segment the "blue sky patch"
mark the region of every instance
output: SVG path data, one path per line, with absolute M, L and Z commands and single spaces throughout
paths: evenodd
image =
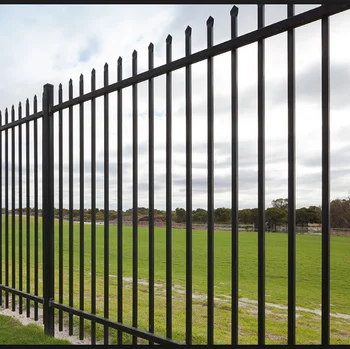
M 85 62 L 89 61 L 91 57 L 99 51 L 99 43 L 97 39 L 95 38 L 90 38 L 88 41 L 87 45 L 84 49 L 79 52 L 79 61 L 81 62 Z

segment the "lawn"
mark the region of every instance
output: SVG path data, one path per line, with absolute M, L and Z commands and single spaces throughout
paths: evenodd
M 9 316 L 0 315 L 0 345 L 68 345 L 72 343 L 68 341 L 54 338 L 44 335 L 42 328 L 34 324 L 30 324 L 23 326 L 20 321 Z
M 321 237 L 312 235 L 297 235 L 297 308 L 297 330 L 297 343 L 310 344 L 320 343 L 321 318 L 319 314 L 321 301 Z M 287 233 L 266 233 L 266 343 L 285 344 L 287 340 L 287 297 L 288 293 L 287 262 Z M 336 315 L 331 317 L 331 344 L 350 344 L 350 238 L 331 236 L 331 313 Z M 240 344 L 257 344 L 257 232 L 240 232 L 239 237 L 239 293 L 240 303 L 239 318 Z M 230 344 L 231 286 L 231 237 L 229 231 L 215 231 L 215 344 Z M 207 238 L 206 231 L 193 230 L 193 344 L 205 344 L 206 338 Z M 186 246 L 184 229 L 173 229 L 172 269 L 173 273 L 173 339 L 180 341 L 185 341 L 185 300 Z M 157 228 L 155 232 L 155 295 L 156 299 L 155 320 L 155 333 L 165 336 L 165 294 L 166 240 L 165 229 Z M 139 289 L 138 296 L 139 328 L 148 330 L 148 227 L 139 227 L 138 235 L 138 263 Z M 123 323 L 132 324 L 132 227 L 124 227 L 123 234 Z M 109 249 L 110 310 L 109 317 L 116 320 L 117 304 L 117 226 L 110 226 Z M 103 316 L 104 230 L 102 225 L 98 225 L 96 249 L 97 253 L 97 298 L 98 314 Z M 90 311 L 91 277 L 91 225 L 85 224 L 84 278 L 85 310 Z M 79 223 L 74 223 L 74 305 L 79 308 L 79 256 L 80 252 Z M 64 222 L 64 303 L 68 305 L 68 222 Z M 58 222 L 55 224 L 55 265 L 58 266 Z M 18 234 L 16 234 L 16 284 L 18 288 Z M 23 252 L 23 286 L 25 290 L 25 264 L 26 256 L 24 247 Z M 33 280 L 34 271 L 33 262 L 34 251 L 32 246 L 31 257 L 31 276 Z M 58 270 L 56 269 L 55 281 L 56 295 L 58 300 Z M 85 320 L 86 335 L 89 335 L 90 322 Z M 39 276 L 41 279 L 41 252 L 39 248 Z M 98 326 L 98 340 L 103 337 L 102 327 Z M 111 342 L 115 341 L 116 336 L 115 331 L 111 330 Z M 10 282 L 11 286 L 11 241 L 10 243 Z M 124 335 L 125 343 L 130 343 L 130 336 Z M 39 234 L 39 246 L 41 246 L 41 234 Z M 23 219 L 23 231 L 25 232 L 25 223 Z M 25 247 L 25 233 L 22 239 Z M 33 282 L 30 289 L 34 290 Z M 41 281 L 39 285 L 41 294 Z

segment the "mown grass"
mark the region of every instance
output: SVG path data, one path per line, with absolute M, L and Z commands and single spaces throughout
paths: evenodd
M 42 328 L 34 324 L 22 325 L 20 321 L 16 319 L 9 316 L 0 315 L 0 345 L 68 345 L 72 343 L 67 340 L 58 339 L 44 335 Z
M 240 344 L 253 344 L 257 342 L 257 306 L 249 302 L 257 299 L 257 233 L 241 232 L 239 236 L 239 296 L 242 301 L 239 312 Z M 229 231 L 215 231 L 215 343 L 230 344 L 231 312 L 230 294 L 231 290 L 231 236 Z M 321 310 L 321 236 L 297 235 L 297 306 L 314 310 Z M 206 340 L 206 331 L 207 311 L 205 298 L 207 290 L 207 231 L 193 230 L 193 344 L 204 344 Z M 266 302 L 286 306 L 288 293 L 287 246 L 287 233 L 266 233 Z M 350 258 L 349 254 L 350 238 L 331 236 L 331 313 L 350 314 Z M 182 229 L 173 229 L 172 269 L 173 273 L 173 338 L 182 342 L 185 340 L 186 231 Z M 165 295 L 166 239 L 165 228 L 155 228 L 155 280 L 156 285 L 155 333 L 165 336 Z M 138 277 L 141 282 L 138 287 L 138 299 L 139 327 L 148 331 L 148 227 L 138 227 Z M 123 227 L 123 322 L 132 325 L 132 227 Z M 267 306 L 266 317 L 267 343 L 283 344 L 287 342 L 287 310 Z M 320 343 L 321 324 L 319 315 L 303 311 L 299 311 L 297 321 L 297 343 L 310 344 Z M 116 320 L 117 308 L 117 228 L 110 225 L 109 250 L 109 282 L 110 306 L 109 317 Z M 104 272 L 104 227 L 98 224 L 96 233 L 97 277 L 97 298 L 98 314 L 103 316 Z M 91 226 L 87 224 L 84 228 L 84 306 L 86 311 L 91 311 Z M 350 344 L 350 320 L 331 317 L 331 342 L 335 344 Z M 74 306 L 79 308 L 79 261 L 80 251 L 79 224 L 74 223 Z M 69 227 L 68 222 L 64 222 L 64 304 L 68 304 L 68 277 Z M 33 293 L 34 268 L 33 231 L 31 231 L 31 289 Z M 16 284 L 18 288 L 18 218 L 16 218 Z M 55 225 L 55 266 L 58 267 L 58 221 Z M 41 279 L 42 258 L 41 253 L 41 221 L 39 221 L 39 278 Z M 25 290 L 25 269 L 26 252 L 24 247 L 23 252 L 23 287 Z M 56 300 L 58 300 L 58 270 L 56 267 L 55 276 Z M 10 233 L 9 252 L 10 272 L 9 278 L 11 286 L 11 231 Z M 98 340 L 103 338 L 102 326 L 98 326 Z M 89 335 L 90 321 L 85 321 L 86 334 Z M 111 330 L 111 342 L 116 340 L 116 331 Z M 131 336 L 124 334 L 125 343 L 131 343 Z M 23 245 L 25 248 L 26 239 L 23 233 Z M 23 219 L 23 232 L 25 232 L 25 223 Z M 42 286 L 39 281 L 39 295 Z M 80 320 L 75 317 L 75 324 Z M 5 251 L 3 242 L 3 259 Z

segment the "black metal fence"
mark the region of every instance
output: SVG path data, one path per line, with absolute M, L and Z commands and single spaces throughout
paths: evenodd
M 264 39 L 284 32 L 288 33 L 288 232 L 288 344 L 294 346 L 296 342 L 296 266 L 295 175 L 295 94 L 294 29 L 318 20 L 322 20 L 322 345 L 330 345 L 330 281 L 329 162 L 329 16 L 350 9 L 350 3 L 332 3 L 294 16 L 294 5 L 288 5 L 288 19 L 268 26 L 264 26 L 264 4 L 258 5 L 258 30 L 237 37 L 237 22 L 238 8 L 234 6 L 231 11 L 231 39 L 213 46 L 214 19 L 210 16 L 207 22 L 207 48 L 193 54 L 191 50 L 191 27 L 185 30 L 185 57 L 172 62 L 172 39 L 169 35 L 166 40 L 166 64 L 154 68 L 153 43 L 148 48 L 149 70 L 138 74 L 136 50 L 132 56 L 132 77 L 122 77 L 122 58 L 118 58 L 117 82 L 109 84 L 108 64 L 104 68 L 104 86 L 96 90 L 95 69 L 91 74 L 91 91 L 85 94 L 83 75 L 79 83 L 79 96 L 73 99 L 73 81 L 69 81 L 69 99 L 63 102 L 63 89 L 61 84 L 58 91 L 58 103 L 54 105 L 54 87 L 49 84 L 44 86 L 41 111 L 37 111 L 37 100 L 35 96 L 32 113 L 27 99 L 23 118 L 21 103 L 16 114 L 15 107 L 0 116 L 0 161 L 1 165 L 0 186 L 5 189 L 4 216 L 0 214 L 0 304 L 9 307 L 10 297 L 12 310 L 16 311 L 16 296 L 20 314 L 25 307 L 28 318 L 31 311 L 30 304 L 34 301 L 34 319 L 38 320 L 38 309 L 42 306 L 45 334 L 54 335 L 55 309 L 59 311 L 58 324 L 61 332 L 64 322 L 64 314 L 68 314 L 69 335 L 73 334 L 73 315 L 79 318 L 79 336 L 83 339 L 86 320 L 91 321 L 91 342 L 96 344 L 96 323 L 104 326 L 104 343 L 109 344 L 109 329 L 118 329 L 118 344 L 123 344 L 123 333 L 131 334 L 135 345 L 140 337 L 152 344 L 182 344 L 173 340 L 172 311 L 172 181 L 172 72 L 185 67 L 186 125 L 186 212 L 192 212 L 192 64 L 207 60 L 208 183 L 207 286 L 207 345 L 214 344 L 214 128 L 213 90 L 214 56 L 231 51 L 232 161 L 232 277 L 231 332 L 232 344 L 238 346 L 238 150 L 237 49 L 258 42 L 258 317 L 258 346 L 265 346 L 265 118 Z M 109 269 L 110 248 L 109 203 L 109 94 L 117 91 L 117 189 L 118 217 L 122 217 L 123 121 L 122 92 L 126 87 L 132 87 L 133 166 L 132 171 L 133 186 L 132 257 L 132 327 L 123 323 L 123 221 L 117 219 L 117 319 L 110 318 Z M 154 333 L 155 311 L 155 284 L 154 159 L 154 78 L 166 74 L 166 297 L 166 337 Z M 149 135 L 149 252 L 148 331 L 138 329 L 138 219 L 137 215 L 138 199 L 138 84 L 148 80 Z M 96 284 L 96 98 L 104 96 L 104 205 L 103 316 L 97 315 Z M 91 105 L 91 250 L 91 296 L 91 311 L 84 310 L 85 253 L 84 236 L 84 105 L 89 101 Z M 63 111 L 68 109 L 69 187 L 68 304 L 65 304 L 64 284 L 63 197 L 63 125 Z M 73 174 L 73 137 L 79 133 L 80 171 L 79 280 L 74 280 Z M 192 216 L 187 213 L 186 224 L 186 344 L 192 344 L 193 313 L 192 308 Z M 58 266 L 54 264 L 54 186 L 58 186 L 59 215 L 58 224 Z M 42 236 L 39 227 L 38 211 L 39 185 L 38 160 L 42 153 Z M 54 158 L 54 120 L 58 116 L 58 159 Z M 73 106 L 79 106 L 79 130 L 73 130 Z M 15 171 L 18 171 L 18 228 L 16 224 Z M 79 283 L 79 307 L 73 307 L 74 283 Z M 9 204 L 9 175 L 11 171 L 12 204 L 11 215 Z M 25 255 L 26 261 L 26 289 L 23 289 L 23 261 Z M 34 227 L 31 226 L 31 197 L 34 197 Z M 42 145 L 38 148 L 38 121 L 42 128 Z M 3 136 L 5 140 L 5 168 L 3 168 L 2 150 Z M 26 193 L 22 189 L 22 173 L 25 167 Z M 58 161 L 58 178 L 54 180 L 54 163 Z M 31 175 L 34 171 L 34 191 L 30 192 Z M 30 125 L 33 125 L 34 139 L 30 140 Z M 42 282 L 39 273 L 39 265 L 42 260 Z M 25 164 L 22 153 L 23 144 L 26 149 Z M 58 267 L 58 284 L 53 280 Z M 31 265 L 31 251 L 34 251 L 34 265 Z M 58 300 L 54 296 L 54 287 L 58 288 Z M 12 170 L 8 169 L 10 154 Z M 25 145 L 21 142 L 25 130 Z M 9 144 L 9 131 L 13 135 Z M 34 295 L 30 285 L 34 282 Z M 4 202 L 0 191 L 0 203 Z M 18 140 L 14 134 L 17 128 Z M 2 174 L 6 176 L 2 184 Z M 18 162 L 16 166 L 16 150 Z

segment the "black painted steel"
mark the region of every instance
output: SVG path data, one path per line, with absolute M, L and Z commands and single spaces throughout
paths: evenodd
M 296 299 L 296 215 L 296 192 L 295 185 L 296 181 L 295 174 L 295 121 L 295 42 L 294 29 L 289 30 L 287 35 L 288 55 L 288 142 L 288 345 L 295 345 L 295 341 Z M 294 5 L 289 3 L 287 11 L 288 17 L 291 18 L 294 16 Z
M 121 323 L 115 322 L 111 320 L 77 309 L 61 304 L 57 303 L 53 301 L 51 304 L 54 308 L 58 309 L 62 309 L 64 311 L 78 316 L 82 316 L 87 319 L 91 320 L 114 329 L 120 330 L 126 333 L 142 338 L 146 340 L 150 340 L 158 344 L 167 345 L 182 345 L 179 342 L 162 337 L 137 328 L 132 327 Z
M 9 148 L 8 143 L 9 145 L 8 129 L 6 129 L 5 134 L 5 286 L 9 286 L 9 219 L 8 215 L 9 207 L 9 195 L 8 191 L 9 185 L 8 179 L 9 167 L 8 163 L 9 159 Z M 9 304 L 9 293 L 5 291 L 5 308 L 8 308 Z M 5 112 L 5 124 L 8 124 L 8 110 L 6 107 Z
M 107 320 L 109 316 L 109 98 L 108 94 L 104 96 L 104 316 Z M 104 326 L 104 345 L 108 345 L 109 339 L 109 330 L 108 326 Z M 106 63 L 104 67 L 104 86 L 108 86 L 108 64 Z
M 192 342 L 192 263 L 192 189 L 192 69 L 191 65 L 187 65 L 185 73 L 185 83 L 186 105 L 186 344 L 191 346 Z M 188 26 L 185 32 L 185 52 L 186 56 L 191 56 L 192 42 L 191 38 L 192 32 L 192 28 Z
M 265 343 L 265 70 L 265 46 L 263 40 L 259 40 L 258 43 L 258 345 L 263 346 Z M 265 8 L 263 4 L 258 4 L 258 28 L 260 29 L 264 27 L 265 17 Z
M 69 292 L 68 290 L 69 298 L 69 306 L 73 307 L 74 298 L 73 293 L 73 284 L 74 278 L 73 273 L 74 241 L 73 236 L 74 232 L 73 213 L 73 159 L 73 107 L 70 107 L 69 110 L 69 166 L 69 262 Z M 69 335 L 73 335 L 73 315 L 69 313 Z M 71 78 L 69 84 L 69 99 L 73 99 L 73 83 Z
M 171 72 L 166 74 L 166 334 L 167 338 L 172 338 L 172 79 Z M 169 34 L 166 40 L 166 61 L 168 65 L 171 62 L 172 58 L 172 38 Z
M 259 40 L 258 43 L 258 325 L 258 345 L 265 345 L 265 46 L 263 40 Z M 263 28 L 265 24 L 265 6 L 261 4 L 258 7 L 258 29 Z
M 6 128 L 5 135 L 5 286 L 9 286 L 9 216 L 8 218 L 9 205 L 8 190 L 9 186 L 8 177 L 9 167 L 8 163 L 9 159 L 9 148 L 8 144 L 9 144 L 8 130 Z M 9 304 L 9 293 L 5 291 L 5 308 L 8 308 Z M 5 124 L 8 124 L 8 110 L 6 107 L 5 112 Z
M 132 140 L 133 144 L 132 155 L 132 159 L 133 163 L 132 168 L 133 197 L 132 201 L 133 205 L 132 216 L 132 232 L 133 236 L 132 243 L 132 315 L 132 327 L 138 327 L 138 311 L 137 307 L 138 301 L 138 120 L 137 97 L 137 86 L 136 84 L 132 86 Z M 132 75 L 136 77 L 137 71 L 137 51 L 134 49 L 132 56 Z M 133 336 L 132 344 L 137 345 L 137 337 Z
M 329 115 L 330 103 L 329 87 L 330 71 L 330 67 L 329 58 L 330 54 L 329 41 L 329 17 L 323 17 L 321 23 L 322 47 L 322 330 L 321 343 L 325 346 L 330 344 L 330 119 Z
M 231 179 L 232 193 L 232 247 L 232 275 L 231 284 L 232 292 L 231 297 L 232 301 L 231 330 L 231 345 L 238 345 L 238 192 L 239 188 L 238 183 L 238 73 L 237 50 L 233 50 L 231 53 L 231 103 L 232 141 L 231 150 L 232 158 L 231 169 L 232 175 Z M 237 23 L 238 9 L 235 5 L 231 10 L 231 38 L 234 39 L 237 37 Z
M 50 302 L 54 297 L 54 209 L 54 149 L 53 116 L 51 112 L 51 108 L 53 104 L 54 94 L 54 90 L 53 85 L 47 84 L 44 85 L 43 104 L 43 121 L 42 147 L 43 161 L 42 165 L 43 183 L 43 229 L 42 233 L 43 245 L 43 276 L 45 281 L 43 284 L 43 296 L 44 300 L 43 307 L 43 311 L 44 333 L 50 336 L 54 336 L 54 309 L 50 306 Z
M 33 112 L 33 114 L 27 114 L 29 115 L 25 117 L 20 120 L 16 120 L 7 124 L 5 124 L 0 127 L 0 131 L 11 129 L 16 126 L 26 124 L 30 122 L 38 119 L 42 117 L 43 115 L 42 111 L 40 112 Z
M 34 135 L 33 139 L 34 143 L 33 150 L 34 154 L 34 293 L 37 297 L 39 293 L 39 211 L 39 206 L 38 202 L 39 198 L 39 190 L 38 167 L 38 123 L 37 119 L 34 119 Z M 38 321 L 39 317 L 38 302 L 34 302 L 34 320 Z M 33 106 L 34 112 L 35 114 L 38 109 L 38 102 L 35 94 Z
M 149 332 L 154 334 L 154 308 L 155 304 L 154 289 L 154 83 L 153 79 L 150 79 L 148 85 L 148 97 L 149 119 L 149 320 Z M 154 69 L 154 45 L 151 43 L 148 48 L 148 56 L 149 70 Z M 149 344 L 151 345 L 154 343 L 150 341 Z
M 23 292 L 23 224 L 22 217 L 23 219 L 22 204 L 23 196 L 22 189 L 22 125 L 19 125 L 18 130 L 18 214 L 19 218 L 18 223 L 18 233 L 19 239 L 18 243 L 19 255 L 19 290 Z M 19 314 L 23 314 L 23 298 L 21 295 L 19 298 Z M 18 120 L 22 119 L 22 108 L 21 103 L 19 103 L 18 110 Z M 2 264 L 1 257 L 0 259 L 0 260 Z M 0 186 L 1 189 L 1 183 Z
M 36 302 L 42 304 L 44 303 L 44 299 L 41 297 L 33 295 L 33 294 L 22 291 L 15 289 L 12 288 L 8 286 L 0 285 L 0 290 L 5 290 L 11 293 L 13 293 L 19 296 L 23 296 L 22 297 Z
M 91 101 L 91 310 L 92 314 L 96 314 L 96 100 L 93 98 Z M 91 342 L 94 346 L 96 343 L 96 324 L 93 320 L 91 323 Z M 96 82 L 95 69 L 93 69 L 91 73 L 91 91 L 94 91 L 96 87 Z
M 26 291 L 28 294 L 31 293 L 31 288 L 30 286 L 31 282 L 30 269 L 31 271 L 30 264 L 31 247 L 30 240 L 30 131 L 30 123 L 27 123 L 26 126 Z M 30 301 L 27 297 L 26 308 L 26 316 L 30 318 Z M 30 116 L 29 115 L 29 101 L 27 98 L 26 105 L 26 117 Z M 35 283 L 35 276 L 34 281 Z
M 214 97 L 213 64 L 213 58 L 209 56 L 207 63 L 207 116 L 208 120 L 207 149 L 208 162 L 207 163 L 208 172 L 207 176 L 208 204 L 208 228 L 207 239 L 208 257 L 207 264 L 208 276 L 207 291 L 208 295 L 207 312 L 207 343 L 209 346 L 214 344 Z M 208 48 L 213 47 L 213 31 L 214 19 L 210 16 L 207 21 L 207 44 Z
M 16 289 L 16 223 L 16 211 L 15 213 L 16 208 L 15 203 L 16 205 L 15 190 L 16 186 L 15 185 L 15 128 L 12 128 L 11 146 L 12 150 L 12 161 L 11 159 L 12 167 L 11 173 L 12 179 L 12 186 L 11 184 L 12 196 L 11 200 L 12 208 L 11 212 L 12 214 L 12 223 L 11 227 L 12 237 L 12 250 L 11 248 L 12 255 L 12 259 L 11 263 L 12 267 L 12 288 Z M 12 311 L 15 311 L 16 307 L 16 301 L 15 294 L 12 293 L 12 304 L 11 302 Z M 11 111 L 11 121 L 14 122 L 15 120 L 15 110 L 13 105 Z
M 117 112 L 118 135 L 117 144 L 117 185 L 118 191 L 117 195 L 118 223 L 117 231 L 118 237 L 117 245 L 118 251 L 118 287 L 117 316 L 118 322 L 122 323 L 123 319 L 123 219 L 123 188 L 122 173 L 123 165 L 122 161 L 123 147 L 122 138 L 123 132 L 123 128 L 122 100 L 122 90 L 118 90 L 117 103 L 118 101 Z M 117 80 L 120 81 L 122 80 L 122 59 L 120 56 L 118 60 L 117 73 Z M 118 345 L 122 345 L 122 331 L 118 331 Z
M 80 310 L 84 310 L 84 256 L 85 246 L 84 242 L 85 238 L 84 233 L 84 199 L 85 195 L 84 190 L 84 105 L 82 102 L 79 106 L 80 126 L 80 132 L 79 130 L 80 140 L 80 187 L 79 191 L 80 199 L 80 235 L 79 242 L 80 246 L 79 255 L 80 259 L 79 272 L 79 296 Z M 79 326 L 79 337 L 81 341 L 84 337 L 84 320 L 81 316 Z M 79 94 L 82 96 L 84 93 L 84 81 L 82 73 L 80 77 L 79 88 Z
M 63 233 L 64 235 L 63 226 L 63 114 L 62 109 L 59 113 L 59 123 L 58 128 L 59 136 L 58 134 L 59 147 L 58 145 L 59 151 L 58 157 L 59 159 L 59 174 L 58 178 L 59 194 L 59 232 L 58 230 L 59 238 L 59 299 L 59 303 L 63 303 L 64 272 L 63 267 Z M 63 311 L 59 309 L 59 331 L 63 331 Z M 60 104 L 62 102 L 63 94 L 62 85 L 60 83 L 58 93 L 58 100 Z
M 34 119 L 34 133 L 33 137 L 34 145 L 33 143 L 34 167 L 34 282 L 35 280 L 34 287 L 34 294 L 38 297 L 39 287 L 39 231 L 38 208 L 38 132 L 37 121 L 38 120 Z M 38 321 L 39 316 L 38 315 L 38 302 L 34 301 L 34 320 Z M 33 107 L 34 113 L 37 113 L 37 95 L 34 96 Z

